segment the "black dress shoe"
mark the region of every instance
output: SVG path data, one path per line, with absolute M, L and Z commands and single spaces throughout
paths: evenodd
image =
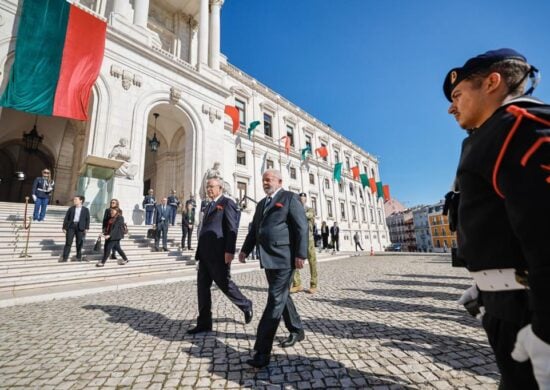
M 212 327 L 204 326 L 197 326 L 193 328 L 187 330 L 186 333 L 191 335 L 200 333 L 212 331 Z
M 264 354 L 256 353 L 252 359 L 247 360 L 247 364 L 248 364 L 253 367 L 258 368 L 262 368 L 268 366 L 270 362 L 270 355 L 268 354 Z
M 249 310 L 244 311 L 245 323 L 245 324 L 249 324 L 252 320 L 253 316 L 253 312 L 252 305 Z
M 290 347 L 296 344 L 296 343 L 305 339 L 305 333 L 306 332 L 302 331 L 298 333 L 290 333 L 289 337 L 281 343 L 281 347 L 285 348 Z

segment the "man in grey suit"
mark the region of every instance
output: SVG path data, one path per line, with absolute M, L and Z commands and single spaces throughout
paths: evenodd
M 155 206 L 154 225 L 156 228 L 155 247 L 155 251 L 159 251 L 159 241 L 162 236 L 163 250 L 168 252 L 167 243 L 168 226 L 170 219 L 171 215 L 171 211 L 167 203 L 167 199 L 165 196 L 162 200 L 161 204 Z
M 289 294 L 294 268 L 302 269 L 307 256 L 308 236 L 308 225 L 304 209 L 297 195 L 282 188 L 282 177 L 280 172 L 276 170 L 266 170 L 262 177 L 263 187 L 267 196 L 258 203 L 250 230 L 239 255 L 239 261 L 244 263 L 246 258 L 257 244 L 259 250 L 261 267 L 265 269 L 268 285 L 268 298 L 266 307 L 258 326 L 256 342 L 254 346 L 255 356 L 246 362 L 254 367 L 261 368 L 269 364 L 273 341 L 282 315 L 290 335 L 280 346 L 289 347 L 304 339 L 305 335 L 300 317 Z

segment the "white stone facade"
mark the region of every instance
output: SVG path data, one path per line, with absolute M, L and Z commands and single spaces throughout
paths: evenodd
M 107 157 L 121 138 L 126 138 L 131 156 L 130 164 L 136 172 L 133 177 L 115 177 L 111 196 L 119 199 L 130 223 L 142 223 L 141 204 L 144 192 L 151 186 L 159 199 L 174 188 L 181 199 L 198 193 L 204 173 L 218 160 L 225 180 L 229 183 L 234 197 L 242 198 L 245 194 L 256 201 L 262 198 L 261 173 L 269 164 L 283 172 L 285 187 L 296 192 L 306 192 L 315 203 L 318 228 L 324 220 L 331 226 L 335 221 L 341 226 L 341 249 L 352 249 L 354 232 L 359 231 L 366 249 L 381 250 L 390 243 L 382 201 L 351 178 L 350 166 L 358 165 L 362 171 L 379 180 L 378 160 L 326 125 L 227 62 L 220 52 L 220 12 L 224 1 L 218 0 L 80 0 L 80 4 L 108 21 L 106 49 L 100 75 L 93 89 L 88 123 L 54 117 L 38 117 L 37 127 L 44 140 L 37 153 L 26 156 L 21 147 L 21 134 L 30 130 L 35 122 L 35 116 L 0 107 L 0 174 L 15 170 L 25 170 L 29 178 L 0 190 L 2 200 L 22 201 L 34 177 L 44 165 L 51 168 L 57 184 L 53 200 L 66 205 L 76 192 L 80 168 L 87 155 Z M 13 60 L 20 3 L 16 0 L 0 0 L 0 87 L 3 92 Z M 236 105 L 237 101 L 244 107 L 243 124 L 237 135 L 232 135 L 230 120 L 224 113 L 224 105 Z M 299 152 L 310 142 L 313 150 L 325 144 L 330 152 L 327 161 L 313 156 L 303 165 Z M 332 168 L 337 157 L 345 164 L 341 188 L 332 179 Z M 294 145 L 288 157 L 279 139 L 291 131 Z M 246 125 L 255 120 L 261 121 L 251 142 L 246 136 Z M 241 225 L 249 221 L 254 210 L 250 200 L 243 214 Z M 151 153 L 148 140 L 155 134 L 160 143 L 159 151 Z M 264 134 L 264 113 L 271 117 L 271 137 Z M 155 128 L 154 112 L 159 114 Z

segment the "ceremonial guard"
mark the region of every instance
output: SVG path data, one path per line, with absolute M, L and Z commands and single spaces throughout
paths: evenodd
M 538 80 L 538 70 L 527 62 L 524 56 L 512 49 L 499 49 L 470 58 L 463 66 L 449 70 L 444 82 L 444 94 L 451 103 L 448 111 L 468 134 L 463 143 L 457 174 L 459 197 L 457 216 L 458 257 L 463 259 L 474 280 L 475 284 L 462 295 L 461 302 L 477 302 L 481 306 L 482 322 L 495 355 L 501 375 L 500 389 L 550 389 L 550 246 L 547 241 L 550 235 L 550 106 L 529 96 Z M 525 93 L 526 84 L 530 78 L 532 87 Z
M 145 225 L 152 225 L 153 223 L 153 217 L 155 210 L 156 200 L 153 194 L 155 194 L 154 193 L 153 189 L 149 189 L 147 194 L 144 198 L 142 205 L 145 210 Z
M 42 169 L 42 177 L 35 178 L 33 183 L 32 190 L 32 198 L 35 203 L 33 215 L 33 221 L 43 221 L 45 217 L 46 210 L 48 205 L 50 196 L 54 188 L 54 181 L 50 177 L 51 173 L 49 169 Z
M 310 289 L 305 291 L 312 294 L 317 292 L 318 279 L 316 254 L 315 247 L 314 235 L 315 213 L 314 209 L 306 205 L 307 199 L 307 193 L 300 193 L 299 196 L 302 204 L 304 208 L 308 224 L 308 244 L 307 255 L 310 271 Z M 299 268 L 294 271 L 293 284 L 290 290 L 291 293 L 299 292 L 303 290 Z
M 179 207 L 180 203 L 176 195 L 176 191 L 175 190 L 171 190 L 171 195 L 168 196 L 168 204 L 170 211 L 170 222 L 172 226 L 174 226 L 178 207 Z

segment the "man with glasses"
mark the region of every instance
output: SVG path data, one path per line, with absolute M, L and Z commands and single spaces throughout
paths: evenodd
M 43 221 L 45 217 L 47 206 L 49 202 L 49 198 L 54 188 L 54 181 L 50 177 L 51 173 L 49 169 L 42 169 L 42 177 L 38 177 L 34 179 L 32 190 L 32 198 L 35 203 L 33 215 L 33 221 Z

